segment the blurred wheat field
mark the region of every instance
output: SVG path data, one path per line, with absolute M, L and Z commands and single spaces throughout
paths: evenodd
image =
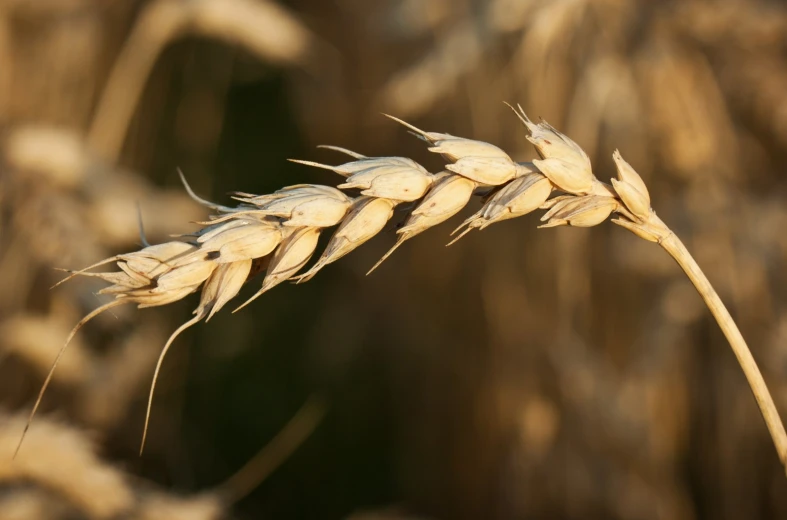
M 331 143 L 372 155 L 407 155 L 434 169 L 434 159 L 378 114 L 393 113 L 420 125 L 495 143 L 524 161 L 533 151 L 503 101 L 518 102 L 571 136 L 590 154 L 599 178 L 612 176 L 611 152 L 617 147 L 646 179 L 656 210 L 683 238 L 735 316 L 783 413 L 787 411 L 787 204 L 783 171 L 787 171 L 787 6 L 764 0 L 554 0 L 343 0 L 339 2 L 243 0 L 5 0 L 0 12 L 0 518 L 142 518 L 467 518 L 761 519 L 787 517 L 787 486 L 748 388 L 719 331 L 694 290 L 667 256 L 612 226 L 539 232 L 521 218 L 469 236 L 447 251 L 438 235 L 414 238 L 370 277 L 362 276 L 392 242 L 390 231 L 301 287 L 283 284 L 235 315 L 225 312 L 183 334 L 164 365 L 145 456 L 137 457 L 148 387 L 161 346 L 194 303 L 136 312 L 121 307 L 84 327 L 64 357 L 18 461 L 9 462 L 25 416 L 69 328 L 100 303 L 89 279 L 48 290 L 61 276 L 55 267 L 76 268 L 139 246 L 137 206 L 152 244 L 191 230 L 207 213 L 187 198 L 174 172 L 182 167 L 197 192 L 224 203 L 230 190 L 266 193 L 293 182 L 335 183 L 329 174 L 285 162 L 288 157 L 323 158 L 313 145 Z M 221 495 L 222 484 L 277 435 L 315 392 L 332 403 L 323 419 L 278 468 L 236 502 Z M 447 237 L 459 221 L 441 227 Z

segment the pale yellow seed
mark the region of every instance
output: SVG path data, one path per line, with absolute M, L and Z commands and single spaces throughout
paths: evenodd
M 549 196 L 553 188 L 551 182 L 545 177 L 539 173 L 532 172 L 509 183 L 494 194 L 479 211 L 464 221 L 451 235 L 457 234 L 463 227 L 467 227 L 458 237 L 447 245 L 451 245 L 457 241 L 473 229 L 484 229 L 493 223 L 525 215 L 539 208 Z
M 448 160 L 454 162 L 466 157 L 504 158 L 510 160 L 510 158 L 503 150 L 496 146 L 482 141 L 467 139 L 459 137 L 450 136 L 449 138 L 435 141 L 435 146 L 429 148 L 429 151 L 440 154 Z
M 518 174 L 520 170 L 515 163 L 508 158 L 496 157 L 463 157 L 453 164 L 446 165 L 446 169 L 481 184 L 496 186 L 503 184 L 511 180 Z
M 402 228 L 397 231 L 400 236 L 397 242 L 370 270 L 367 275 L 373 271 L 395 251 L 402 243 L 427 229 L 443 222 L 459 212 L 466 205 L 473 193 L 476 183 L 462 176 L 451 174 L 441 176 L 439 181 L 435 184 L 421 203 L 414 209 Z
M 626 182 L 622 182 L 615 179 L 611 179 L 612 184 L 616 192 L 625 205 L 633 214 L 642 219 L 647 219 L 650 213 L 649 200 L 632 185 Z
M 616 164 L 619 181 L 624 182 L 630 185 L 646 198 L 648 208 L 650 205 L 650 196 L 646 185 L 637 172 L 632 168 L 628 162 L 623 159 L 619 151 L 615 150 L 613 154 L 613 159 Z
M 566 201 L 556 204 L 550 211 L 549 221 L 540 227 L 545 228 L 566 225 L 577 227 L 589 227 L 594 226 L 602 222 L 618 207 L 618 203 L 616 199 L 610 197 L 594 196 L 586 196 L 584 197 L 578 197 L 573 200 Z
M 358 247 L 379 233 L 385 226 L 393 214 L 395 202 L 387 199 L 381 199 L 370 197 L 360 197 L 356 202 L 352 210 L 332 237 L 325 251 L 315 265 L 306 273 L 299 278 L 299 282 L 307 281 L 325 266 L 339 259 Z
M 231 263 L 219 265 L 204 285 L 200 302 L 194 314 L 201 315 L 208 311 L 206 322 L 229 301 L 237 295 L 249 275 L 252 264 L 251 258 Z
M 578 194 L 586 194 L 592 187 L 594 178 L 591 172 L 580 165 L 562 160 L 558 158 L 547 158 L 539 160 L 533 160 L 533 164 L 560 189 L 569 193 Z

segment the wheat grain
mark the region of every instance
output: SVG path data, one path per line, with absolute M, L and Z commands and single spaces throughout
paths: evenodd
M 541 157 L 529 163 L 516 163 L 501 149 L 488 143 L 423 130 L 389 115 L 425 142 L 446 160 L 445 170 L 433 175 L 410 159 L 398 157 L 367 157 L 343 148 L 329 147 L 356 159 L 336 167 L 310 161 L 294 161 L 330 170 L 347 177 L 341 189 L 361 189 L 361 195 L 354 199 L 334 187 L 315 185 L 294 185 L 265 196 L 237 192 L 234 198 L 242 203 L 236 208 L 217 205 L 196 197 L 185 182 L 187 191 L 199 202 L 219 211 L 190 241 L 166 243 L 104 260 L 87 269 L 116 261 L 120 273 L 89 273 L 86 269 L 69 275 L 98 276 L 113 285 L 103 291 L 116 299 L 86 316 L 71 332 L 69 341 L 83 324 L 106 309 L 129 301 L 141 307 L 168 304 L 202 288 L 202 295 L 194 317 L 172 333 L 159 358 L 150 391 L 142 443 L 144 447 L 155 384 L 163 359 L 177 335 L 202 319 L 209 318 L 237 294 L 250 273 L 252 262 L 273 253 L 262 289 L 243 306 L 285 279 L 309 280 L 324 267 L 378 234 L 401 202 L 418 201 L 399 231 L 397 243 L 371 268 L 370 273 L 407 240 L 461 212 L 476 191 L 486 193 L 486 204 L 453 232 L 466 227 L 460 238 L 471 229 L 482 229 L 495 222 L 529 213 L 540 207 L 546 209 L 541 227 L 569 226 L 588 227 L 598 225 L 615 212 L 619 216 L 613 222 L 650 241 L 658 242 L 681 266 L 705 300 L 730 343 L 752 388 L 783 464 L 787 467 L 787 435 L 759 370 L 731 317 L 684 246 L 651 209 L 649 191 L 640 177 L 616 150 L 613 156 L 619 177 L 610 186 L 599 181 L 593 174 L 588 156 L 575 142 L 545 122 L 533 123 L 520 108 L 510 107 L 528 130 L 528 138 Z M 340 225 L 317 263 L 303 275 L 295 276 L 313 254 L 320 230 Z M 54 370 L 54 364 L 30 416 L 31 420 Z M 547 201 L 553 190 L 565 193 Z

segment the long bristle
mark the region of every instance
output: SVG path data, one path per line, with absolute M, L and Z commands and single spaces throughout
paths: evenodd
M 455 243 L 475 228 L 473 227 L 467 227 L 463 232 L 446 245 L 447 248 Z
M 196 202 L 211 209 L 222 211 L 228 211 L 230 212 L 235 211 L 234 208 L 211 202 L 198 196 L 192 189 L 187 181 L 185 175 L 179 167 L 177 170 L 181 181 L 189 197 L 191 198 Z
M 50 287 L 50 289 L 53 289 L 68 281 L 77 276 L 81 275 L 94 268 L 113 262 L 120 260 L 119 256 L 112 256 L 114 257 L 107 258 L 80 270 L 75 271 L 61 268 L 56 268 L 56 270 L 65 271 L 71 274 L 67 277 L 59 281 Z
M 468 226 L 476 219 L 481 216 L 481 211 L 477 212 L 466 219 L 456 228 L 451 232 L 449 236 L 453 236 L 463 228 L 463 227 Z
M 149 393 L 149 397 L 147 407 L 142 437 L 139 454 L 141 456 L 143 452 L 146 440 L 153 398 L 158 376 L 164 359 L 170 347 L 179 334 L 199 321 L 205 316 L 204 310 L 183 324 L 172 333 L 165 345 L 158 359 Z
M 27 421 L 13 456 L 14 459 L 19 451 L 47 388 L 50 383 L 56 368 L 68 345 L 79 330 L 89 321 L 103 312 L 113 307 L 126 303 L 124 300 L 114 300 L 96 309 L 84 317 L 76 324 L 67 337 L 67 338 L 57 355 L 40 390 L 36 400 Z
M 424 131 L 405 121 L 389 114 L 383 113 L 384 116 L 404 126 L 410 130 L 418 137 L 429 142 L 433 141 L 429 136 L 429 132 Z
M 293 276 L 290 280 L 296 280 L 295 283 L 298 284 L 306 282 L 310 280 L 327 264 L 324 256 L 307 271 L 307 272 L 297 276 Z
M 517 104 L 518 109 L 513 106 L 507 102 L 503 103 L 510 108 L 526 128 L 529 128 L 528 124 L 532 124 L 522 108 L 521 105 Z
M 366 276 L 370 275 L 373 271 L 377 269 L 392 253 L 405 241 L 412 236 L 409 234 L 402 234 L 394 246 L 366 273 Z
M 335 166 L 325 164 L 312 161 L 295 159 L 286 159 L 290 162 L 329 170 L 333 171 L 337 173 L 342 173 L 337 171 Z
M 137 204 L 138 229 L 140 240 L 143 247 L 150 247 L 151 244 L 148 241 L 145 233 L 142 212 L 141 206 L 138 201 Z
M 239 311 L 254 301 L 269 290 L 273 288 L 273 286 L 267 286 L 263 284 L 262 288 L 256 293 L 242 304 L 236 308 L 232 312 L 233 314 Z

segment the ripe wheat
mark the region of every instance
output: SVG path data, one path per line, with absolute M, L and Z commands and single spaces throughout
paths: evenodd
M 270 195 L 233 194 L 239 205 L 233 208 L 212 203 L 197 197 L 181 175 L 186 189 L 195 200 L 218 212 L 197 232 L 174 241 L 111 257 L 80 271 L 73 272 L 62 282 L 79 275 L 97 277 L 111 284 L 99 293 L 113 295 L 115 299 L 85 316 L 71 332 L 53 364 L 29 417 L 19 447 L 63 352 L 77 331 L 89 320 L 113 306 L 134 302 L 140 308 L 169 304 L 201 289 L 201 297 L 193 316 L 169 337 L 159 358 L 151 385 L 140 453 L 144 446 L 155 386 L 162 361 L 177 335 L 202 319 L 208 320 L 238 294 L 243 284 L 260 271 L 264 261 L 268 261 L 261 289 L 236 311 L 286 279 L 308 281 L 322 269 L 378 234 L 391 218 L 397 205 L 413 204 L 394 246 L 371 268 L 370 273 L 407 240 L 459 213 L 475 194 L 484 196 L 482 208 L 462 223 L 453 234 L 465 228 L 451 244 L 473 229 L 481 230 L 494 223 L 546 208 L 540 228 L 560 226 L 592 227 L 617 214 L 611 221 L 650 241 L 660 244 L 686 272 L 722 328 L 747 378 L 768 427 L 782 464 L 787 466 L 787 435 L 756 363 L 726 308 L 683 244 L 650 207 L 649 189 L 617 150 L 613 155 L 618 177 L 608 185 L 594 177 L 589 158 L 577 144 L 545 122 L 532 123 L 521 108 L 511 107 L 526 129 L 539 157 L 531 162 L 517 163 L 495 145 L 445 134 L 424 131 L 389 115 L 431 146 L 429 150 L 442 156 L 447 163 L 444 170 L 433 175 L 411 159 L 399 157 L 367 157 L 343 148 L 326 147 L 350 156 L 354 160 L 335 166 L 308 161 L 295 162 L 334 171 L 346 179 L 337 187 L 303 184 L 286 187 Z M 338 225 L 319 261 L 301 276 L 297 274 L 313 256 L 321 232 Z M 95 267 L 115 262 L 119 272 L 90 272 Z M 360 189 L 359 197 L 349 197 L 341 189 Z M 562 193 L 550 199 L 552 192 Z

